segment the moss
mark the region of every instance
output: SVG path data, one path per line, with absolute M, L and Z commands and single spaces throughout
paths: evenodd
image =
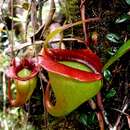
M 66 0 L 64 4 L 62 6 L 62 11 L 66 17 L 66 20 L 69 22 L 77 21 L 80 17 L 80 6 L 79 8 L 80 5 L 78 0 Z

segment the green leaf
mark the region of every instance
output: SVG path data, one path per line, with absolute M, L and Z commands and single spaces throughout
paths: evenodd
M 84 114 L 86 113 L 81 113 L 79 119 L 79 120 L 84 126 L 91 127 L 92 129 L 92 125 L 95 126 L 93 125 L 97 123 L 97 121 L 96 114 L 94 113 L 90 113 Z
M 81 114 L 79 119 L 82 124 L 86 126 L 88 125 L 87 122 L 88 122 L 88 118 L 86 114 Z
M 114 97 L 116 95 L 116 91 L 113 87 L 106 95 L 105 97 L 108 99 Z
M 113 47 L 115 48 L 109 48 L 108 50 L 108 54 L 110 54 L 112 56 L 116 53 L 117 49 L 117 47 Z
M 9 16 L 10 19 L 16 22 L 21 22 L 21 19 L 17 17 L 15 17 Z
M 115 43 L 119 43 L 120 41 L 119 42 L 120 38 L 118 35 L 117 35 L 113 33 L 110 33 L 106 35 L 106 38 L 110 41 Z
M 64 25 L 63 26 L 58 28 L 49 34 L 45 40 L 45 42 L 44 47 L 47 48 L 48 46 L 48 42 L 52 39 L 58 34 L 67 29 L 71 27 L 79 25 L 83 23 L 88 23 L 94 21 L 101 20 L 98 18 L 91 18 L 83 21 L 79 21 L 77 22 Z
M 130 5 L 130 0 L 125 0 L 128 5 Z
M 122 56 L 130 49 L 130 40 L 129 40 L 121 46 L 117 51 L 114 56 L 111 57 L 105 65 L 104 64 L 103 70 L 105 70 L 112 64 Z
M 108 81 L 110 80 L 112 76 L 110 71 L 109 70 L 105 70 L 103 74 L 104 74 L 104 78 Z
M 52 32 L 48 35 L 45 41 L 44 47 L 47 48 L 48 46 L 48 42 L 52 39 L 58 34 L 63 31 L 63 28 L 59 27 L 61 28 L 58 28 Z
M 122 15 L 116 19 L 115 23 L 122 23 L 130 19 L 130 16 L 128 15 Z
M 4 71 L 4 70 L 9 64 L 9 57 L 3 53 L 1 51 L 0 53 L 0 71 Z

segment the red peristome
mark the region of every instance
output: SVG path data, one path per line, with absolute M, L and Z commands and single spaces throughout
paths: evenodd
M 37 64 L 35 63 L 33 59 L 26 59 L 26 58 L 21 60 L 17 59 L 13 59 L 13 60 L 10 67 L 6 70 L 6 73 L 7 77 L 14 79 L 16 79 L 24 81 L 28 80 L 34 77 L 38 72 L 38 68 L 39 68 Z M 31 71 L 31 75 L 24 78 L 19 77 L 17 74 L 20 70 L 25 69 L 23 68 L 29 69 Z
M 46 49 L 40 53 L 42 55 L 40 56 L 39 57 L 40 63 L 42 67 L 48 71 L 56 73 L 64 76 L 73 78 L 80 81 L 91 81 L 100 80 L 102 78 L 101 73 L 100 75 L 102 69 L 102 65 L 99 58 L 98 58 L 96 54 L 94 54 L 91 50 L 87 49 L 75 50 L 71 50 L 53 49 Z M 62 64 L 58 63 L 58 61 L 76 61 L 80 63 L 84 64 L 90 67 L 94 72 L 88 72 L 77 69 L 72 68 Z

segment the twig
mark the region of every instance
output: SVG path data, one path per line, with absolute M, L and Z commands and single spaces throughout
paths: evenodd
M 35 37 L 34 33 L 35 35 L 36 25 L 37 18 L 36 9 L 36 1 L 34 0 L 32 0 L 32 2 L 31 6 L 32 4 L 31 9 L 31 20 L 33 28 L 33 39 L 32 43 L 34 51 L 35 56 L 37 56 L 36 51 L 36 49 L 34 45 L 35 41 Z
M 115 108 L 110 108 L 116 111 L 121 113 L 122 114 L 126 116 L 130 116 L 128 114 L 120 110 Z
M 44 79 L 41 78 L 42 74 L 43 73 L 39 72 L 40 82 L 41 83 L 41 87 L 43 94 L 43 99 L 44 113 L 44 118 L 45 128 L 48 129 L 48 114 L 45 106 L 44 97 L 45 93 L 44 88 L 42 81 Z M 49 81 L 48 80 L 47 87 L 49 85 Z M 46 81 L 45 79 L 44 81 Z
M 105 112 L 102 100 L 101 93 L 99 92 L 96 97 L 97 99 L 97 104 L 102 113 L 105 123 L 109 126 L 110 129 L 112 126 L 109 122 L 109 121 L 106 115 L 106 112 Z
M 12 18 L 11 29 L 11 38 L 9 39 L 11 44 L 11 48 L 12 58 L 14 58 L 14 50 L 13 52 L 14 44 L 14 40 L 13 42 L 14 38 L 14 36 L 13 32 L 14 34 L 13 29 L 14 24 L 13 19 L 13 2 L 14 4 L 13 0 L 11 0 L 11 14 Z
M 118 127 L 122 116 L 122 115 L 121 113 L 118 117 L 116 122 L 114 126 L 116 129 Z M 128 106 L 128 104 L 125 104 L 122 110 L 122 113 L 124 113 Z
M 3 88 L 3 111 L 5 114 L 6 108 L 6 84 L 5 73 L 3 71 L 3 86 L 2 84 Z
M 89 104 L 94 111 L 96 111 L 96 113 L 99 124 L 100 130 L 104 130 L 104 121 L 102 115 L 102 113 L 95 110 L 97 110 L 97 108 L 96 103 L 91 99 L 90 101 L 89 99 Z
M 51 0 L 50 6 L 50 10 L 46 21 L 43 27 L 42 34 L 41 32 L 40 39 L 44 33 L 52 21 L 54 13 L 55 13 L 55 8 L 56 10 L 55 5 L 55 4 L 54 0 Z
M 19 44 L 21 45 L 14 46 L 14 47 L 13 51 L 17 51 L 23 49 L 24 48 L 32 45 L 33 44 L 30 42 L 27 42 L 23 43 Z M 84 44 L 84 41 L 80 39 L 76 38 L 63 38 L 62 42 L 63 41 L 77 41 L 79 43 Z M 40 41 L 35 41 L 35 43 L 33 43 L 35 45 L 40 45 L 44 44 L 45 41 L 39 40 Z M 59 40 L 61 39 L 57 39 L 53 41 L 53 43 L 61 41 Z M 6 52 L 9 53 L 12 51 L 8 49 L 7 48 Z M 67 43 L 70 44 L 71 44 L 71 42 Z
M 126 116 L 127 118 L 129 129 L 130 127 L 130 115 Z
M 82 7 L 86 1 L 87 0 L 82 0 L 81 5 L 80 3 L 80 8 L 82 8 Z
M 89 40 L 88 42 L 89 37 L 88 26 L 88 24 L 87 26 L 85 22 L 83 22 L 83 28 L 85 40 L 86 46 L 87 47 L 89 43 L 88 44 Z M 81 0 L 81 6 L 80 4 L 81 9 L 80 7 L 82 21 L 84 21 L 86 19 L 85 16 L 85 4 L 84 6 L 85 0 Z
M 5 73 L 3 71 L 3 82 L 2 80 L 3 84 L 2 82 L 3 90 L 3 122 L 5 130 L 8 130 L 8 124 L 6 118 L 6 84 Z

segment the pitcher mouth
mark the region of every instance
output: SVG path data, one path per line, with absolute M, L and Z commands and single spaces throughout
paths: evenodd
M 19 59 L 13 59 L 13 60 L 10 67 L 6 70 L 6 73 L 7 77 L 12 78 L 10 79 L 15 79 L 19 80 L 24 81 L 31 79 L 36 76 L 38 72 L 38 68 L 39 68 L 33 60 L 34 59 L 29 59 L 25 58 L 21 60 Z M 22 70 L 23 69 L 25 68 L 31 71 L 31 74 L 28 76 L 24 77 L 20 77 L 18 76 L 18 72 Z
M 41 60 L 40 61 L 41 66 L 48 71 L 54 73 L 59 74 L 63 76 L 71 78 L 84 82 L 89 82 L 98 80 L 102 79 L 101 72 L 102 68 L 102 64 L 101 64 L 100 60 L 97 55 L 92 52 L 92 51 L 88 49 L 75 50 L 71 50 L 53 49 L 45 49 L 44 51 L 42 50 L 39 57 L 40 57 Z M 63 64 L 59 63 L 59 61 L 73 61 L 78 62 L 87 66 L 91 69 L 94 71 L 92 72 L 88 72 L 74 68 L 67 66 Z

